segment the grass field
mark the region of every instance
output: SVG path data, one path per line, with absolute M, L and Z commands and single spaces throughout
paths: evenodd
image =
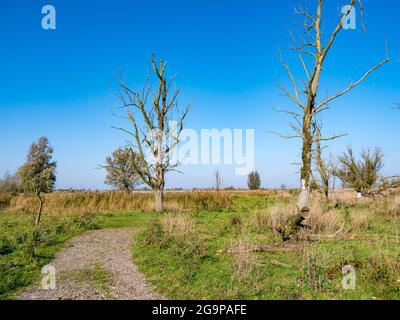
M 221 194 L 217 192 L 191 198 L 191 191 L 178 196 L 193 204 L 191 210 L 183 210 L 176 206 L 176 197 L 170 197 L 170 207 L 177 207 L 163 214 L 156 214 L 146 210 L 103 211 L 75 214 L 68 212 L 64 214 L 47 212 L 39 229 L 33 227 L 33 215 L 16 211 L 0 213 L 0 298 L 5 299 L 10 298 L 21 288 L 39 280 L 41 267 L 49 261 L 66 240 L 89 229 L 103 228 L 136 227 L 141 230 L 134 238 L 132 250 L 134 260 L 150 282 L 154 284 L 161 293 L 172 299 L 400 299 L 400 198 L 396 194 L 380 199 L 357 200 L 352 194 L 344 193 L 333 196 L 329 204 L 321 205 L 320 199 L 316 195 L 307 223 L 311 227 L 306 232 L 298 234 L 295 239 L 284 242 L 279 231 L 293 210 L 295 195 L 291 192 L 238 192 L 232 191 Z M 347 265 L 354 266 L 356 273 L 356 290 L 346 290 L 342 288 L 342 268 Z M 253 252 L 254 245 L 268 245 L 268 252 Z M 216 205 L 220 196 L 229 204 L 228 210 Z M 207 198 L 212 204 L 207 206 Z

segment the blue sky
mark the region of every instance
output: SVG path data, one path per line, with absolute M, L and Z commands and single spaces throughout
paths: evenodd
M 111 114 L 118 108 L 118 102 L 113 93 L 117 88 L 119 71 L 123 69 L 130 84 L 139 86 L 143 83 L 152 53 L 167 60 L 169 71 L 177 74 L 176 83 L 182 90 L 180 104 L 192 103 L 193 107 L 187 121 L 187 127 L 197 130 L 204 128 L 255 128 L 255 165 L 266 187 L 278 187 L 283 183 L 294 186 L 298 185 L 297 167 L 291 164 L 299 160 L 300 146 L 299 141 L 287 141 L 269 133 L 269 131 L 289 132 L 286 119 L 273 109 L 291 106 L 279 93 L 275 81 L 287 83 L 287 78 L 277 59 L 278 48 L 289 48 L 289 37 L 286 31 L 297 27 L 293 12 L 295 5 L 305 1 L 239 0 L 143 1 L 115 0 L 111 1 L 53 0 L 40 1 L 2 0 L 0 6 L 2 17 L 0 21 L 0 151 L 0 176 L 7 171 L 13 172 L 24 162 L 29 145 L 43 135 L 48 136 L 55 150 L 55 158 L 58 163 L 58 188 L 104 188 L 104 171 L 96 169 L 116 147 L 123 146 L 128 137 L 110 127 L 122 121 Z M 321 95 L 333 94 L 361 76 L 368 69 L 385 57 L 385 41 L 387 41 L 392 62 L 370 77 L 366 82 L 347 96 L 337 100 L 323 117 L 324 129 L 329 133 L 347 132 L 348 136 L 331 143 L 326 152 L 336 154 L 350 144 L 356 149 L 379 146 L 385 154 L 385 174 L 400 174 L 400 152 L 397 138 L 400 112 L 393 110 L 393 103 L 400 100 L 399 80 L 400 68 L 399 14 L 400 4 L 397 0 L 364 0 L 366 33 L 360 28 L 343 32 L 339 37 L 325 67 L 321 83 Z M 174 174 L 168 177 L 168 187 L 207 187 L 213 185 L 212 175 L 217 168 L 221 171 L 224 185 L 242 187 L 246 185 L 246 177 L 234 176 L 234 166 L 183 166 L 183 174 Z M 46 31 L 41 28 L 41 7 L 47 4 L 54 5 L 57 11 L 57 29 Z M 325 28 L 330 31 L 339 7 L 347 2 L 330 0 L 325 12 L 329 17 Z M 297 73 L 297 61 L 284 51 Z

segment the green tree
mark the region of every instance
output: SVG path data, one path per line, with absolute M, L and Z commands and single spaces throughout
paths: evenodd
M 38 226 L 40 222 L 42 212 L 45 199 L 42 193 L 51 193 L 54 189 L 56 178 L 56 162 L 52 160 L 53 154 L 53 149 L 50 145 L 48 139 L 45 137 L 41 137 L 38 142 L 31 145 L 28 153 L 26 162 L 18 171 L 18 175 L 20 178 L 22 187 L 25 192 L 35 194 L 39 201 L 39 210 L 35 221 L 35 225 Z
M 248 175 L 248 181 L 247 179 L 248 188 L 251 190 L 259 190 L 261 187 L 261 179 L 259 173 L 256 171 L 252 172 L 251 171 Z
M 134 163 L 138 164 L 137 155 L 129 148 L 119 148 L 114 151 L 112 155 L 106 158 L 106 166 L 104 166 L 107 172 L 106 180 L 105 183 L 114 187 L 119 190 L 123 190 L 127 191 L 132 190 L 137 186 L 141 184 L 141 180 L 139 175 L 135 171 L 134 167 Z

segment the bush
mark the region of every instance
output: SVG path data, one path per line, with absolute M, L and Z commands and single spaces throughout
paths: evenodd
M 0 236 L 0 254 L 1 256 L 6 255 L 11 253 L 15 250 L 15 246 L 14 246 L 13 242 L 6 238 L 2 236 Z
M 90 212 L 86 212 L 77 217 L 72 221 L 80 228 L 86 230 L 94 230 L 98 228 L 98 227 L 95 221 L 95 214 L 94 214 Z M 59 230 L 57 231 L 61 232 L 63 231 L 59 229 L 62 227 L 58 226 L 57 226 Z
M 155 247 L 160 248 L 164 245 L 167 240 L 166 235 L 167 235 L 160 220 L 160 219 L 155 218 L 153 219 L 152 219 L 149 225 L 146 229 L 143 235 L 143 244 L 155 246 Z
M 350 146 L 339 158 L 339 168 L 334 173 L 345 185 L 354 189 L 359 193 L 366 195 L 371 195 L 372 189 L 380 187 L 380 178 L 379 173 L 383 166 L 383 154 L 378 148 L 373 151 L 366 149 L 362 151 L 358 160 L 355 157 L 352 149 Z
M 22 191 L 21 190 L 20 180 L 18 176 L 16 174 L 12 175 L 8 173 L 7 172 L 1 180 L 0 178 L 0 193 L 9 194 L 13 195 L 17 194 Z

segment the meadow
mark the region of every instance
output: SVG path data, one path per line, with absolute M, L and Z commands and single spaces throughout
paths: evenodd
M 61 192 L 48 195 L 42 223 L 37 229 L 33 225 L 35 206 L 30 197 L 22 196 L 11 197 L 7 207 L 0 214 L 0 298 L 9 299 L 26 286 L 39 281 L 41 267 L 49 262 L 68 239 L 88 230 L 106 228 L 135 227 L 140 231 L 135 234 L 132 244 L 132 258 L 149 281 L 154 284 L 159 292 L 172 299 L 400 299 L 400 194 L 394 192 L 378 199 L 357 199 L 353 192 L 339 190 L 332 194 L 330 203 L 324 203 L 318 194 L 313 195 L 313 203 L 306 222 L 308 228 L 297 233 L 287 241 L 283 236 L 287 220 L 295 211 L 294 201 L 297 191 L 270 191 L 195 191 L 167 192 L 166 197 L 167 212 L 160 214 L 149 210 L 152 204 L 152 194 L 144 192 Z M 343 267 L 349 265 L 356 270 L 355 290 L 342 289 Z

